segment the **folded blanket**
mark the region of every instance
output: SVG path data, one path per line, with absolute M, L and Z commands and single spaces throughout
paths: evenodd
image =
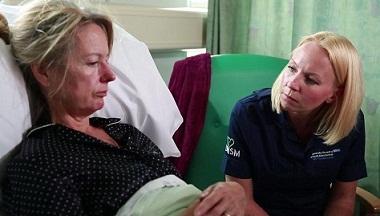
M 180 60 L 175 63 L 169 84 L 169 89 L 173 95 L 184 121 L 173 137 L 176 144 L 181 153 L 181 157 L 173 160 L 177 168 L 181 175 L 185 175 L 193 153 L 199 140 L 201 132 L 203 128 L 207 104 L 210 86 L 211 74 L 211 58 L 210 54 L 206 53 Z

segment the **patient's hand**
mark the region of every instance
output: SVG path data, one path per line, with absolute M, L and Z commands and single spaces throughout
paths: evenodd
M 213 185 L 207 188 L 202 194 L 200 199 L 200 203 L 196 206 L 194 211 L 194 215 L 199 216 L 205 215 L 216 216 L 237 216 L 244 215 L 247 200 L 245 194 L 244 189 L 238 183 L 234 182 L 221 182 Z

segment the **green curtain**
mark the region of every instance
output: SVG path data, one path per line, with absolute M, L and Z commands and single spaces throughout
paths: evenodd
M 218 23 L 218 28 L 232 28 L 228 30 L 241 32 L 224 32 L 223 36 L 214 32 L 207 37 L 207 47 L 216 40 L 218 44 L 229 44 L 225 49 L 216 50 L 211 53 L 237 53 L 246 52 L 288 58 L 292 49 L 296 46 L 302 36 L 324 30 L 336 32 L 349 38 L 357 48 L 363 63 L 365 86 L 366 91 L 362 109 L 364 113 L 366 122 L 366 157 L 368 177 L 360 181 L 360 185 L 380 197 L 380 106 L 380 90 L 378 90 L 380 83 L 380 33 L 380 0 L 317 0 L 313 1 L 305 0 L 251 0 L 250 7 L 235 7 L 233 11 L 228 12 L 228 16 L 222 16 L 227 14 L 220 5 L 223 1 L 214 0 L 209 2 L 210 11 L 209 22 Z M 227 24 L 226 20 L 233 21 L 243 20 L 242 14 L 246 14 L 251 19 L 247 25 L 244 21 L 240 28 L 222 26 Z M 249 5 L 248 1 L 238 0 L 232 0 L 237 5 Z M 212 30 L 213 26 L 208 26 L 208 34 Z M 240 29 L 248 26 L 249 29 Z
M 207 29 L 206 48 L 208 52 L 212 54 L 225 53 L 248 52 L 248 46 L 250 15 L 250 11 L 245 8 L 251 8 L 251 0 L 241 0 L 237 1 L 233 0 L 209 0 L 208 10 Z

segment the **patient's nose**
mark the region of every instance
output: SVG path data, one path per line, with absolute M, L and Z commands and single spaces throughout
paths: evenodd
M 104 82 L 109 82 L 115 80 L 116 77 L 110 66 L 108 62 L 104 62 L 106 63 L 102 63 L 101 68 L 101 73 L 102 73 L 101 77 L 101 81 Z

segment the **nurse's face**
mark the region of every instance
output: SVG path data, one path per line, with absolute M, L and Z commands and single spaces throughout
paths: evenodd
M 327 52 L 315 42 L 307 42 L 293 51 L 292 57 L 289 62 L 287 67 L 283 73 L 282 90 L 280 100 L 282 108 L 288 112 L 297 113 L 304 115 L 308 115 L 324 104 L 331 103 L 335 98 L 335 94 L 337 89 L 335 83 L 335 77 L 333 67 L 329 59 Z

